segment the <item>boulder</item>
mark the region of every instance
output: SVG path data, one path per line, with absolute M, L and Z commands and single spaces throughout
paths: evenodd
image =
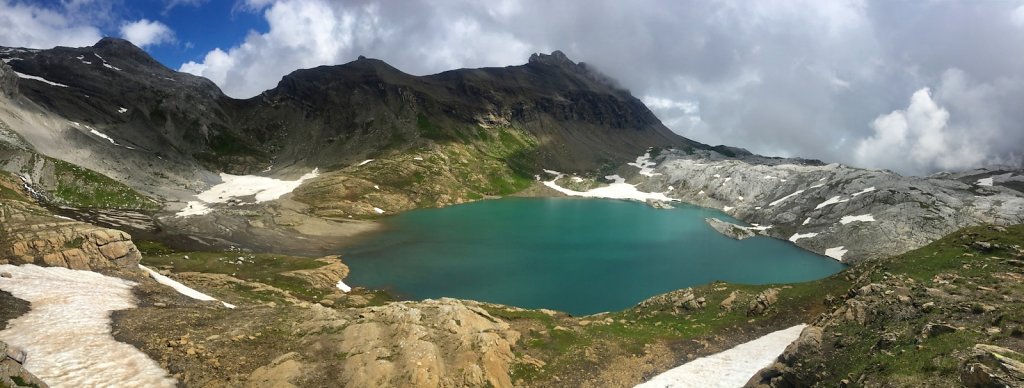
M 799 387 L 812 386 L 817 380 L 816 375 L 817 371 L 806 369 L 809 365 L 820 365 L 822 358 L 822 339 L 823 333 L 822 328 L 815 326 L 807 326 L 796 340 L 789 345 L 773 364 L 761 370 L 750 379 L 745 386 L 750 387 Z
M 763 314 L 778 300 L 778 294 L 780 290 L 776 288 L 770 288 L 757 294 L 748 307 L 747 316 L 761 315 Z
M 1019 387 L 1024 386 L 1024 361 L 1024 355 L 1009 349 L 993 345 L 983 344 L 976 344 L 968 357 L 961 365 L 960 383 L 968 387 Z

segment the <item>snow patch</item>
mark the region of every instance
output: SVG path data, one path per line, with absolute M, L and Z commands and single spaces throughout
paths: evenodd
M 118 112 L 119 114 L 123 114 L 128 112 L 128 109 L 123 107 L 119 107 Z
M 117 145 L 119 144 L 110 137 L 109 136 L 94 129 L 91 129 L 90 132 L 91 133 L 108 141 L 112 144 Z
M 803 234 L 797 233 L 793 235 L 788 240 L 795 243 L 799 240 L 805 238 L 809 238 L 814 237 L 818 235 L 818 233 L 810 232 L 812 233 L 805 233 Z
M 74 270 L 58 267 L 39 267 L 31 264 L 22 266 L 0 265 L 0 272 L 12 273 L 12 278 L 0 278 L 0 288 L 31 303 L 31 311 L 9 322 L 8 328 L 0 333 L 0 340 L 25 350 L 28 354 L 24 367 L 49 385 L 70 387 L 107 386 L 113 383 L 126 387 L 174 387 L 177 383 L 156 362 L 132 346 L 115 340 L 111 335 L 111 311 L 135 308 L 135 298 L 131 290 L 135 283 L 89 271 Z
M 140 264 L 139 268 L 147 272 L 153 279 L 159 283 L 170 287 L 181 294 L 197 300 L 206 301 L 219 301 L 219 300 L 210 296 L 193 289 L 165 276 L 151 269 Z M 222 301 L 223 306 L 232 309 L 236 307 L 236 306 Z
M 735 208 L 731 206 L 724 206 L 723 209 L 723 211 L 727 212 Z
M 994 182 L 994 181 L 993 177 L 989 177 L 987 178 L 983 178 L 978 180 L 976 183 L 977 186 L 993 186 Z
M 357 167 L 365 165 L 373 161 L 375 159 L 368 159 L 366 160 L 365 160 L 356 165 Z
M 59 83 L 50 81 L 45 79 L 41 77 L 30 75 L 25 74 L 15 71 L 14 73 L 20 78 L 34 80 L 38 81 L 54 86 L 67 88 L 69 86 Z
M 824 253 L 824 255 L 832 258 L 838 261 L 842 262 L 843 255 L 849 251 L 845 249 L 844 250 L 844 246 L 838 246 L 840 247 L 828 248 Z
M 808 225 L 810 223 L 811 219 L 812 218 L 808 217 L 803 221 L 802 225 Z
M 860 191 L 856 193 L 852 194 L 852 197 L 856 197 L 860 195 L 875 191 L 877 189 L 873 186 L 868 188 L 867 188 Z
M 795 192 L 778 199 L 774 201 L 769 204 L 769 207 L 772 207 L 790 198 L 798 195 L 804 192 L 804 190 L 799 190 Z
M 374 207 L 373 209 L 376 213 L 380 214 L 384 214 L 386 212 L 382 209 L 377 207 Z
M 117 71 L 121 71 L 121 69 L 117 67 L 111 65 L 107 63 L 104 63 L 103 66 L 107 68 L 112 69 Z
M 199 201 L 189 201 L 186 207 L 175 215 L 181 217 L 206 214 L 213 210 L 207 205 L 215 203 L 224 203 L 234 198 L 254 196 L 256 203 L 275 200 L 286 194 L 291 192 L 306 180 L 319 176 L 319 169 L 314 169 L 313 171 L 302 176 L 298 180 L 287 181 L 266 177 L 250 175 L 241 176 L 222 173 L 220 175 L 222 183 L 215 185 L 196 196 Z
M 709 388 L 743 386 L 749 379 L 761 369 L 772 364 L 788 345 L 797 339 L 806 325 L 802 324 L 768 334 L 725 351 L 708 356 L 699 358 L 660 374 L 634 388 L 692 387 Z
M 849 216 L 845 216 L 841 218 L 840 223 L 844 225 L 854 222 L 871 222 L 876 221 L 871 214 L 863 214 L 865 215 Z
M 670 202 L 678 200 L 666 196 L 665 193 L 657 193 L 643 192 L 638 190 L 635 185 L 626 183 L 624 178 L 617 175 L 610 175 L 604 178 L 615 181 L 607 186 L 595 188 L 587 191 L 577 191 L 561 187 L 555 182 L 565 174 L 551 170 L 543 170 L 547 173 L 555 176 L 553 180 L 543 182 L 544 185 L 569 196 L 596 198 L 623 199 L 628 199 L 646 202 L 648 200 L 656 200 Z
M 351 287 L 344 283 L 343 280 L 339 280 L 336 285 L 337 288 L 346 293 L 351 292 Z
M 848 199 L 844 200 L 840 200 L 841 196 L 835 196 L 819 204 L 815 207 L 815 210 L 817 210 L 827 206 L 840 203 L 846 202 L 850 201 Z
M 419 156 L 413 158 L 413 159 L 418 161 L 422 161 L 425 160 L 421 157 L 417 157 Z
M 654 168 L 657 164 L 651 160 L 651 156 L 649 151 L 642 155 L 637 157 L 634 163 L 626 163 L 628 165 L 636 167 L 640 169 L 639 174 L 644 176 L 651 177 L 658 175 L 663 175 L 660 173 L 655 173 Z

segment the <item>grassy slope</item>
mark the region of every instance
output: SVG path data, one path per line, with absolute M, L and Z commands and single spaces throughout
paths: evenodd
M 54 174 L 58 183 L 56 189 L 52 191 L 53 201 L 57 204 L 83 208 L 131 209 L 138 210 L 154 210 L 159 208 L 158 203 L 125 185 L 95 171 L 59 160 L 48 158 L 48 162 L 52 163 L 54 167 Z
M 318 268 L 326 264 L 308 257 L 301 257 L 264 253 L 256 254 L 229 251 L 219 252 L 192 252 L 176 251 L 158 242 L 139 240 L 134 241 L 143 255 L 142 264 L 153 268 L 166 269 L 176 272 L 198 272 L 227 275 L 245 281 L 264 284 L 279 289 L 300 300 L 315 302 L 338 290 L 326 290 L 314 287 L 301 278 L 283 275 L 283 272 Z M 274 290 L 255 288 L 239 285 L 234 285 L 227 288 L 215 288 L 210 290 L 211 295 L 231 301 L 242 300 L 253 302 L 283 302 L 283 295 Z M 385 293 L 376 291 L 364 292 L 371 304 L 378 304 L 391 300 L 390 296 Z
M 125 185 L 98 172 L 63 161 L 38 154 L 18 135 L 0 120 L 0 159 L 17 157 L 29 159 L 21 167 L 20 173 L 28 173 L 38 161 L 52 167 L 53 175 L 57 187 L 49 189 L 50 199 L 54 204 L 75 207 L 144 210 L 154 210 L 160 207 L 158 203 Z M 12 175 L 11 171 L 5 174 Z
M 414 208 L 435 207 L 467 202 L 490 196 L 508 195 L 526 189 L 532 183 L 533 159 L 537 144 L 536 139 L 522 131 L 512 128 L 493 128 L 473 127 L 442 129 L 421 116 L 418 123 L 422 136 L 433 140 L 428 145 L 376 158 L 367 164 L 351 166 L 322 176 L 316 180 L 307 183 L 295 191 L 295 199 L 311 205 L 317 215 L 332 217 L 370 218 L 378 216 L 373 207 L 383 209 L 389 214 Z
M 1024 274 L 1021 248 L 1024 244 L 1024 224 L 1003 228 L 982 226 L 963 229 L 917 250 L 894 257 L 867 263 L 850 271 L 858 279 L 853 288 L 879 284 L 885 289 L 864 295 L 863 291 L 851 299 L 867 304 L 871 317 L 865 326 L 843 319 L 825 327 L 825 358 L 818 366 L 823 372 L 819 386 L 835 386 L 845 379 L 853 386 L 872 385 L 888 382 L 899 385 L 930 386 L 956 386 L 961 363 L 975 343 L 994 344 L 1018 351 L 1024 350 Z M 951 333 L 928 336 L 922 334 L 928 323 L 944 323 L 961 329 Z M 978 249 L 973 243 L 979 241 L 999 245 L 994 250 Z

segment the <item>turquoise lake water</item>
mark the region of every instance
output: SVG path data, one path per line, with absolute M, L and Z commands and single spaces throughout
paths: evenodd
M 761 236 L 739 241 L 722 236 L 705 224 L 704 218 L 713 216 L 737 222 L 717 210 L 682 205 L 672 210 L 655 209 L 641 203 L 611 200 L 558 198 L 512 198 L 483 201 L 440 209 L 417 210 L 384 219 L 385 229 L 341 253 L 352 271 L 347 284 L 389 290 L 401 297 L 416 299 L 451 297 L 486 301 L 530 308 L 547 308 L 581 315 L 625 309 L 655 294 L 719 280 L 745 284 L 760 284 L 816 280 L 840 271 L 845 266 L 832 259 L 803 250 L 786 241 Z

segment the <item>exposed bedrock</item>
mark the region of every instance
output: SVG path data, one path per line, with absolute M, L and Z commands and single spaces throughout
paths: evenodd
M 723 210 L 731 216 L 752 224 L 761 225 L 759 233 L 791 241 L 804 248 L 850 263 L 890 256 L 915 249 L 963 227 L 980 224 L 1010 225 L 1024 222 L 1024 171 L 983 169 L 957 173 L 942 173 L 924 177 L 902 176 L 887 170 L 871 170 L 798 159 L 769 158 L 740 153 L 735 157 L 728 157 L 713 151 L 697 151 L 691 154 L 676 150 L 667 150 L 655 158 L 657 164 L 650 176 L 635 175 L 630 181 L 639 181 L 638 188 L 650 192 L 667 192 L 669 196 L 694 204 Z M 716 221 L 718 230 L 732 231 L 737 229 Z
M 0 200 L 0 263 L 21 264 L 34 264 L 42 266 L 54 266 L 85 270 L 122 269 L 134 271 L 142 256 L 128 234 L 120 231 L 54 217 L 45 210 L 33 204 L 12 200 Z

